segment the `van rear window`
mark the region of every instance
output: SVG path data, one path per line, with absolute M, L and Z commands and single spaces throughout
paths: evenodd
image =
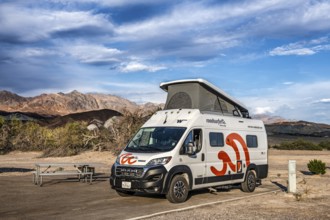
M 215 147 L 220 147 L 224 146 L 224 138 L 223 133 L 214 132 L 210 132 L 209 135 L 210 142 L 210 146 Z
M 257 136 L 255 135 L 247 135 L 246 137 L 247 147 L 252 148 L 256 148 L 258 147 L 258 143 Z

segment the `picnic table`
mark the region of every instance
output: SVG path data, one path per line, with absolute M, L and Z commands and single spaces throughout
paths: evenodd
M 70 175 L 77 176 L 79 181 L 80 181 L 82 177 L 86 183 L 89 177 L 89 181 L 91 185 L 93 178 L 93 176 L 95 171 L 95 167 L 98 166 L 102 166 L 102 164 L 100 163 L 81 162 L 77 163 L 36 163 L 35 166 L 35 172 L 33 172 L 33 183 L 36 185 L 42 186 L 44 176 L 65 176 Z

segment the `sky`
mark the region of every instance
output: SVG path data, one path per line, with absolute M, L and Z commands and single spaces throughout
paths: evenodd
M 86 93 L 101 93 L 117 95 L 138 103 L 154 102 L 164 104 L 167 94 L 158 87 L 161 82 L 183 79 L 203 78 L 220 88 L 246 105 L 251 114 L 267 114 L 293 120 L 303 120 L 330 124 L 330 0 L 207 0 L 201 1 L 173 0 L 44 0 L 0 0 L 0 90 L 7 90 L 23 96 L 33 96 L 45 93 L 69 92 L 75 90 Z

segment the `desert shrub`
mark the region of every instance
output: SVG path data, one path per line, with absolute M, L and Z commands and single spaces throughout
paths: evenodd
M 15 135 L 13 136 L 12 141 L 14 150 L 27 151 L 36 150 L 40 151 L 47 147 L 47 135 L 49 132 L 47 128 L 42 127 L 34 121 L 30 122 L 22 123 L 20 127 L 17 131 Z
M 138 130 L 151 116 L 154 112 L 150 112 L 149 114 L 145 115 L 144 113 L 140 112 L 135 112 L 133 113 L 128 111 L 124 111 L 123 116 L 114 118 L 108 129 L 109 129 L 110 133 L 110 141 L 107 149 L 111 151 L 115 154 L 117 154 L 126 146 L 128 142 L 135 134 Z
M 86 150 L 108 150 L 116 154 L 117 154 L 125 147 L 127 143 L 142 125 L 153 113 L 147 114 L 138 112 L 132 113 L 128 111 L 125 111 L 122 117 L 114 117 L 107 128 L 103 127 L 90 131 L 87 128 L 87 123 L 83 122 L 71 122 L 61 127 L 51 128 L 41 126 L 35 122 L 23 122 L 15 119 L 9 120 L 0 117 L 0 154 L 4 154 L 14 150 L 27 151 L 42 151 L 44 152 L 43 156 L 67 156 L 74 155 Z
M 89 131 L 83 135 L 83 139 L 85 144 L 85 146 L 87 146 L 93 150 L 95 151 L 110 150 L 109 147 L 110 143 L 111 145 L 110 131 L 104 127 L 100 127 L 100 128 L 90 131 Z
M 314 159 L 315 160 L 310 160 L 308 164 L 307 165 L 308 169 L 313 173 L 318 174 L 322 174 L 322 175 L 326 173 L 326 164 L 320 160 Z
M 85 144 L 83 137 L 88 130 L 86 128 L 88 123 L 76 122 L 70 122 L 72 123 L 67 123 L 64 127 L 60 127 L 53 129 L 53 133 L 50 138 L 48 147 L 44 151 L 44 156 L 69 156 L 78 154 L 78 153 L 89 149 L 89 146 Z
M 22 122 L 19 120 L 15 118 L 14 118 L 11 120 L 6 120 L 2 118 L 0 122 L 0 127 L 1 131 L 0 138 L 0 154 L 4 154 L 9 152 L 15 150 L 16 138 L 16 136 L 20 133 L 22 125 Z
M 0 155 L 5 154 L 11 151 L 12 149 L 10 142 L 10 127 L 3 117 L 0 117 Z
M 320 145 L 315 145 L 314 143 L 300 139 L 290 142 L 283 142 L 279 145 L 274 146 L 274 148 L 284 150 L 322 150 L 322 147 L 318 146 Z
M 320 147 L 324 149 L 330 150 L 330 141 L 321 141 L 319 144 Z

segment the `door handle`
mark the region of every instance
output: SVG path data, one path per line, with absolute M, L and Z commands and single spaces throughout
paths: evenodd
M 205 159 L 205 154 L 203 152 L 201 156 L 201 161 L 204 161 Z

